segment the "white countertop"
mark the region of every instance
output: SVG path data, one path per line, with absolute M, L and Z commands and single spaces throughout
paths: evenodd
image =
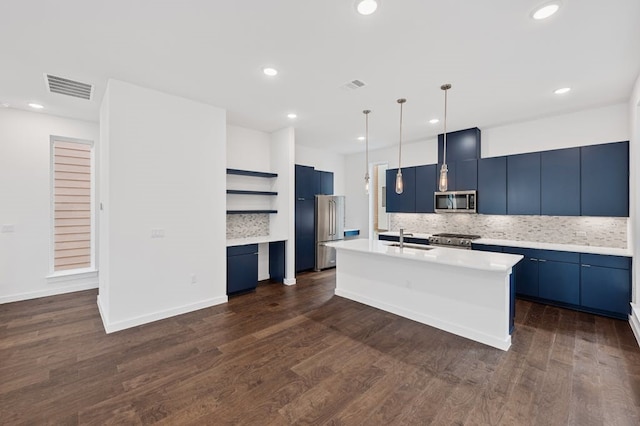
M 607 255 L 611 255 L 631 257 L 633 252 L 629 249 L 625 249 L 584 245 L 562 244 L 509 240 L 481 238 L 480 239 L 474 240 L 473 243 L 480 244 L 504 246 L 536 249 L 551 250 L 585 253 Z
M 429 263 L 451 265 L 466 268 L 490 271 L 508 271 L 524 256 L 508 254 L 439 247 L 431 247 L 427 250 L 411 247 L 411 244 L 405 244 L 404 249 L 391 245 L 392 243 L 384 241 L 364 239 L 355 239 L 326 244 L 339 250 L 347 250 L 375 255 L 388 256 Z M 414 247 L 430 247 L 428 246 L 414 245 Z
M 228 239 L 226 241 L 226 247 L 254 244 L 267 243 L 267 242 L 284 241 L 288 239 L 284 237 L 273 236 L 269 235 L 264 236 L 250 237 L 246 238 Z

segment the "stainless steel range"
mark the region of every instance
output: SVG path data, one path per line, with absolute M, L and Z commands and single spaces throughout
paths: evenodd
M 445 247 L 467 249 L 471 249 L 472 241 L 481 238 L 481 236 L 477 235 L 442 233 L 438 234 L 434 234 L 429 237 L 429 244 L 435 246 L 440 246 Z

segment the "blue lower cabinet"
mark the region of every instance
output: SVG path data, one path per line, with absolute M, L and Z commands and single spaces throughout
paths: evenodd
M 271 280 L 273 281 L 282 283 L 284 281 L 285 271 L 285 241 L 278 241 L 274 242 L 269 242 L 269 275 Z
M 492 252 L 497 252 L 502 253 L 503 251 L 503 247 L 501 246 L 482 244 L 478 244 L 472 243 L 472 249 L 474 250 Z
M 256 288 L 258 280 L 258 244 L 252 244 L 250 245 L 227 247 L 227 294 L 230 295 L 250 291 Z
M 631 259 L 627 257 L 581 254 L 581 306 L 589 308 L 608 315 L 626 319 L 630 312 L 631 290 Z
M 522 248 L 504 247 L 504 253 L 517 254 L 523 255 L 525 257 L 514 267 L 514 272 L 516 283 L 516 294 L 531 297 L 539 297 L 539 285 L 538 250 Z
M 538 295 L 540 298 L 552 300 L 557 302 L 578 305 L 580 302 L 580 269 L 579 264 L 544 260 L 540 258 L 538 262 L 539 268 L 539 282 Z

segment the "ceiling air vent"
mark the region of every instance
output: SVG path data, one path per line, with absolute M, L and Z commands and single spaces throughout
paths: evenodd
M 343 87 L 347 89 L 354 90 L 364 87 L 366 85 L 363 81 L 355 79 L 345 84 Z
M 72 80 L 56 76 L 45 74 L 45 78 L 48 89 L 51 93 L 61 94 L 87 100 L 91 100 L 93 92 L 93 87 L 92 85 Z

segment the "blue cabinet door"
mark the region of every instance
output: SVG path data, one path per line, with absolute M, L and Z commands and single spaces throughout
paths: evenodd
M 316 170 L 315 172 L 318 191 L 317 194 L 326 195 L 334 195 L 334 176 L 333 172 L 322 171 Z
M 504 253 L 517 254 L 523 255 L 524 257 L 514 268 L 516 291 L 517 294 L 525 296 L 535 297 L 539 297 L 539 271 L 538 264 L 539 254 L 538 250 L 532 249 L 508 247 L 503 248 Z
M 629 270 L 603 267 L 583 264 L 581 268 L 581 304 L 586 307 L 602 311 L 607 311 L 618 315 L 622 318 L 626 318 L 630 311 L 630 302 L 631 280 Z
M 537 151 L 536 153 L 520 154 L 507 157 L 507 213 L 511 215 L 540 215 L 540 162 L 541 154 Z
M 495 157 L 479 159 L 477 164 L 478 178 L 478 199 L 477 203 L 478 213 L 484 214 L 503 215 L 507 213 L 507 175 L 506 177 L 507 164 L 506 157 Z
M 227 293 L 228 295 L 252 290 L 256 288 L 258 279 L 258 248 L 256 243 L 252 245 L 232 247 L 227 248 Z
M 470 190 L 477 190 L 478 186 L 478 161 L 475 159 L 469 160 L 457 161 L 455 165 L 455 187 L 453 190 L 459 191 Z
M 539 297 L 553 301 L 577 305 L 580 303 L 580 269 L 579 264 L 543 260 L 545 259 L 539 259 Z
M 316 193 L 318 193 L 318 181 L 317 176 L 315 173 L 314 167 L 295 164 L 295 192 L 297 200 L 313 200 Z
M 569 149 L 546 151 L 541 153 L 541 215 L 569 216 L 580 216 L 580 148 L 571 148 Z
M 409 167 L 407 168 L 402 168 L 402 172 L 404 185 L 404 189 L 402 194 L 397 194 L 395 191 L 395 185 L 398 169 L 388 169 L 386 172 L 386 199 L 387 203 L 386 210 L 389 213 L 396 212 L 415 213 L 416 209 L 416 188 L 415 167 Z
M 629 216 L 629 158 L 628 141 L 608 144 L 581 147 L 581 215 L 586 216 L 614 216 L 625 217 Z
M 480 149 L 481 131 L 477 128 L 471 128 L 447 133 L 447 151 L 446 159 L 447 163 L 465 160 L 476 159 L 480 158 Z M 442 163 L 444 155 L 444 134 L 438 134 L 438 163 Z
M 434 194 L 437 190 L 437 165 L 431 164 L 432 165 L 427 165 L 415 167 L 415 193 L 416 213 L 434 213 Z M 387 187 L 387 191 L 389 191 L 389 187 Z
M 312 269 L 315 265 L 315 222 L 314 218 L 315 210 L 315 200 L 310 199 L 308 200 L 296 200 L 295 209 L 295 256 L 296 272 Z

